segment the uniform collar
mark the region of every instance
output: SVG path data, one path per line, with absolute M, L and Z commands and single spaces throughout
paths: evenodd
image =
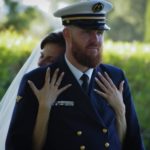
M 66 56 L 65 54 L 65 60 L 69 68 L 75 77 L 78 82 L 81 83 L 80 80 L 80 79 L 83 74 L 83 72 L 82 72 L 72 64 L 71 65 L 71 61 L 70 63 Z M 94 69 L 92 68 L 88 69 L 85 73 L 84 71 L 84 74 L 88 75 L 89 79 L 89 83 L 90 82 L 92 75 Z

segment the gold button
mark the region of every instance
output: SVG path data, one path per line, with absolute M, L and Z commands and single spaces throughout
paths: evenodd
M 107 148 L 111 145 L 107 142 L 105 144 L 106 149 Z
M 81 145 L 80 148 L 80 150 L 85 150 L 85 146 L 83 145 Z
M 103 133 L 107 133 L 109 131 L 105 128 L 103 128 L 102 131 Z
M 82 131 L 77 131 L 77 135 L 80 136 L 82 135 Z

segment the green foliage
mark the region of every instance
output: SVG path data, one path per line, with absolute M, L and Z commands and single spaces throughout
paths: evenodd
M 138 40 L 142 40 L 139 38 L 142 38 L 140 34 L 140 37 L 135 30 L 134 27 L 135 29 L 135 25 L 130 23 L 122 17 L 115 17 L 115 20 L 111 19 L 114 20 L 110 22 L 110 27 L 111 25 L 112 30 L 111 30 L 107 33 L 109 37 L 110 38 L 114 40 L 115 41 L 129 41 Z M 117 35 L 116 33 L 117 31 Z M 136 36 L 136 40 L 135 38 Z
M 145 14 L 146 0 L 143 1 L 139 0 L 131 0 L 133 1 L 128 0 L 124 1 L 116 0 L 111 2 L 114 3 L 114 9 L 110 13 L 108 17 L 108 23 L 112 29 L 108 34 L 109 38 L 110 38 L 116 41 L 138 41 L 143 41 L 144 39 L 144 29 L 145 31 L 144 24 L 144 19 L 143 14 Z
M 113 4 L 113 10 L 107 15 L 109 15 L 107 21 L 108 25 L 110 25 L 111 29 L 108 33 L 107 37 L 115 41 L 143 41 L 150 42 L 149 37 L 150 39 L 150 30 L 149 26 L 150 14 L 150 4 L 149 0 L 128 0 L 124 1 L 116 0 L 114 1 L 110 0 Z M 40 11 L 35 7 L 31 7 L 25 6 L 19 0 L 15 1 L 11 0 L 4 0 L 6 9 L 5 11 L 7 12 L 5 17 L 3 17 L 0 21 L 0 30 L 12 28 L 20 32 L 27 32 L 30 34 L 38 34 L 43 33 L 48 31 L 48 27 L 51 31 L 52 27 L 49 24 L 49 18 Z M 72 3 L 80 1 L 81 0 L 62 0 L 64 1 L 56 0 L 51 0 L 50 3 L 50 9 L 54 11 L 63 4 Z
M 14 31 L 12 30 L 5 32 L 0 32 L 0 37 L 2 37 L 0 41 L 0 79 L 0 96 L 1 98 L 8 87 L 12 80 L 19 70 L 24 63 L 26 59 L 29 55 L 31 51 L 35 46 L 36 42 L 36 40 L 33 40 L 31 36 L 24 36 L 20 35 Z
M 144 141 L 147 149 L 150 149 L 149 140 L 150 142 L 150 118 L 149 120 L 150 113 L 150 109 L 148 108 L 150 105 L 149 97 L 150 97 L 149 93 L 150 91 L 150 81 L 149 83 L 150 77 L 150 45 L 146 44 L 136 43 L 116 43 L 108 42 L 105 47 L 106 49 L 104 52 L 104 62 L 107 63 L 117 66 L 123 69 L 128 79 L 135 105 L 135 106 L 140 123 L 141 129 L 144 137 Z
M 150 42 L 150 0 L 147 0 L 147 4 L 145 18 L 145 40 L 146 42 Z
M 48 24 L 48 21 L 45 19 L 46 17 L 44 13 L 35 7 L 27 6 L 22 5 L 20 1 L 4 0 L 5 4 L 5 7 L 7 11 L 6 16 L 1 20 L 0 21 L 0 31 L 5 30 L 12 29 L 12 28 L 17 31 L 21 33 L 32 33 L 31 31 L 32 27 L 36 24 L 36 26 L 34 27 L 36 31 L 36 35 L 39 32 L 37 28 L 38 27 L 42 25 L 45 25 L 46 28 Z M 42 34 L 44 32 L 44 28 L 42 32 L 41 30 Z

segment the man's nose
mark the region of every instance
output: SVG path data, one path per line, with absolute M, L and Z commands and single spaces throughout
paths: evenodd
M 102 40 L 99 40 L 103 37 L 102 36 L 100 33 L 99 35 L 97 31 L 93 31 L 91 34 L 91 40 L 94 42 L 100 42 Z

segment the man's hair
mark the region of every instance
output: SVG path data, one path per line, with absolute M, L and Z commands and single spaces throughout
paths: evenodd
M 64 33 L 60 32 L 55 33 L 53 32 L 51 33 L 42 40 L 41 45 L 41 49 L 43 49 L 45 45 L 49 43 L 53 43 L 58 45 L 65 49 L 66 47 L 65 40 L 63 36 L 63 34 Z

